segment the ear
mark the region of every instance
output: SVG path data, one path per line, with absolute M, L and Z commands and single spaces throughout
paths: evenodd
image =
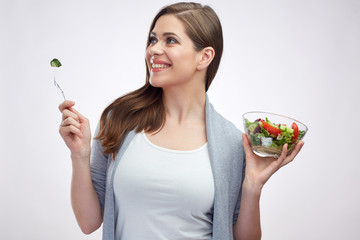
M 205 69 L 209 66 L 213 59 L 215 55 L 215 52 L 213 48 L 211 47 L 206 47 L 200 51 L 200 61 L 198 63 L 197 70 L 201 71 L 201 70 Z

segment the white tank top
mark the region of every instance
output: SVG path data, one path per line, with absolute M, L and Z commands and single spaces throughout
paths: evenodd
M 114 180 L 116 240 L 142 240 L 211 239 L 212 233 L 212 219 L 214 195 L 214 182 L 208 153 L 207 144 L 197 149 L 190 151 L 182 151 L 172 150 L 160 147 L 150 142 L 143 131 L 135 136 L 119 163 L 115 172 Z

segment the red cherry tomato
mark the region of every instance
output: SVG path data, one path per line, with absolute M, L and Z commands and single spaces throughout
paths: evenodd
M 292 123 L 291 127 L 294 131 L 294 137 L 293 135 L 292 140 L 297 140 L 299 135 L 299 130 L 298 126 L 295 122 L 293 123 Z
M 266 121 L 262 120 L 261 121 L 261 122 L 263 126 L 263 128 L 269 132 L 270 134 L 275 136 L 276 138 L 280 133 L 281 135 L 281 130 L 267 123 Z

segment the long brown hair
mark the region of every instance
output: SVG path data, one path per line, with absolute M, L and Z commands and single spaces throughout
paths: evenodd
M 165 122 L 165 112 L 162 97 L 163 89 L 151 86 L 149 81 L 150 73 L 146 66 L 146 81 L 143 87 L 118 98 L 107 107 L 106 107 L 101 116 L 98 134 L 95 138 L 101 141 L 105 154 L 112 154 L 114 158 L 121 145 L 126 133 L 132 130 L 139 132 L 143 130 L 147 132 L 154 132 L 162 128 Z M 221 24 L 216 14 L 212 8 L 208 6 L 203 6 L 197 3 L 186 3 L 182 2 L 167 6 L 161 9 L 152 22 L 150 27 L 148 36 L 147 47 L 149 46 L 150 33 L 154 28 L 157 21 L 160 17 L 167 14 L 171 14 L 177 17 L 184 25 L 186 33 L 192 41 L 196 51 L 200 51 L 206 47 L 211 47 L 215 50 L 215 55 L 207 70 L 205 82 L 205 90 L 206 92 L 215 76 L 219 66 L 223 49 L 223 40 Z

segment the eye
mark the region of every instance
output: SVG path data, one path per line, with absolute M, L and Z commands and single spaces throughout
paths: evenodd
M 167 39 L 167 43 L 168 43 L 172 44 L 177 43 L 176 39 L 171 37 L 168 37 Z
M 153 36 L 150 36 L 149 41 L 149 46 L 151 44 L 155 44 L 157 42 L 157 38 Z

